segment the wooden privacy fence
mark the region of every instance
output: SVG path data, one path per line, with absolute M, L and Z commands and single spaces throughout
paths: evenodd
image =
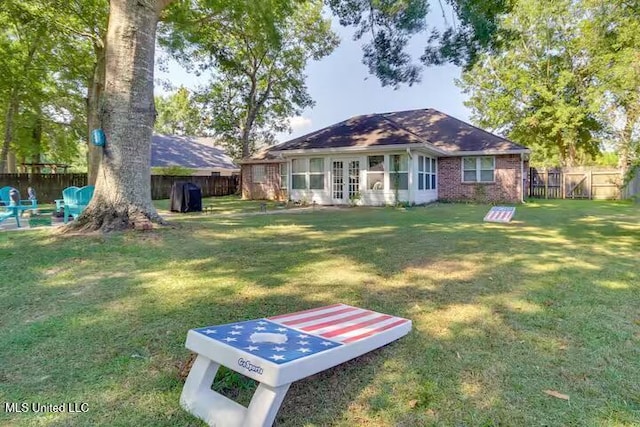
M 0 174 L 0 187 L 9 186 L 17 188 L 20 192 L 23 198 L 27 198 L 27 188 L 31 186 L 35 189 L 39 203 L 52 203 L 56 199 L 61 199 L 63 189 L 72 186 L 81 187 L 87 185 L 87 174 L 36 174 L 22 173 L 20 174 Z M 203 197 L 220 196 L 235 194 L 239 186 L 239 176 L 168 176 L 152 175 L 151 184 L 152 200 L 170 198 L 170 191 L 173 183 L 179 181 L 193 182 L 201 188 Z
M 37 174 L 23 173 L 13 174 L 0 174 L 0 187 L 9 186 L 17 188 L 20 192 L 22 198 L 26 199 L 28 186 L 35 189 L 37 197 L 39 203 L 53 203 L 54 200 L 62 198 L 62 189 L 72 186 L 81 187 L 87 185 L 87 174 Z
M 550 169 L 530 168 L 529 191 L 529 197 L 553 199 L 620 199 L 623 180 L 622 172 L 618 169 L 606 169 L 591 167 L 578 167 L 574 168 Z
M 170 198 L 171 188 L 174 182 L 192 182 L 201 188 L 203 197 L 220 196 L 231 195 L 236 193 L 239 187 L 239 176 L 177 176 L 151 175 L 151 182 L 152 198 L 153 200 Z

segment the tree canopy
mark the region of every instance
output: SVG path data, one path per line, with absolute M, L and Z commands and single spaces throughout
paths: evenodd
M 186 88 L 182 86 L 173 93 L 169 95 L 155 97 L 156 118 L 154 128 L 156 132 L 164 134 L 175 135 L 199 136 L 205 133 L 205 124 L 202 119 L 201 111 L 196 102 L 194 95 Z
M 554 1 L 546 0 L 537 2 L 519 2 L 516 8 L 499 21 L 501 32 L 512 35 L 503 41 L 499 54 L 483 53 L 472 67 L 464 72 L 459 84 L 470 97 L 466 105 L 472 109 L 474 121 L 483 127 L 503 134 L 516 141 L 533 148 L 532 163 L 540 165 L 574 165 L 584 162 L 599 153 L 605 143 L 616 148 L 623 164 L 628 164 L 637 151 L 638 139 L 638 104 L 640 93 L 637 58 L 640 53 L 638 30 L 638 12 L 621 1 L 604 3 L 589 0 L 577 1 L 566 0 Z
M 233 2 L 220 11 L 215 3 L 202 1 L 168 25 L 161 40 L 183 64 L 210 74 L 210 83 L 199 90 L 197 98 L 204 110 L 206 126 L 224 141 L 231 155 L 239 159 L 252 153 L 257 144 L 274 141 L 273 132 L 282 131 L 288 128 L 288 118 L 300 113 L 303 108 L 312 106 L 313 102 L 306 88 L 304 71 L 309 60 L 317 60 L 329 54 L 338 43 L 337 36 L 330 30 L 330 21 L 322 16 L 322 2 L 317 0 L 290 4 L 286 2 L 272 2 L 267 6 L 248 0 Z

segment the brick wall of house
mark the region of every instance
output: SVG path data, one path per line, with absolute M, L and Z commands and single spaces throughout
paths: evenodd
M 460 157 L 438 158 L 438 196 L 439 200 L 460 201 L 493 202 L 504 202 L 517 203 L 521 201 L 523 184 L 522 165 L 520 155 L 495 156 L 495 183 L 462 183 L 462 161 Z M 527 178 L 528 164 L 524 164 L 525 178 Z
M 246 164 L 241 166 L 241 173 L 242 199 L 267 200 L 286 200 L 287 196 L 286 191 L 280 188 L 280 171 L 278 163 L 265 163 L 265 179 L 259 183 L 253 182 L 253 168 L 254 164 Z

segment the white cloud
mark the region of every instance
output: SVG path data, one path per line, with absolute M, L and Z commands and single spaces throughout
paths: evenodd
M 311 119 L 300 116 L 297 116 L 289 118 L 289 123 L 291 127 L 293 132 L 294 132 L 307 128 L 311 127 L 312 123 Z

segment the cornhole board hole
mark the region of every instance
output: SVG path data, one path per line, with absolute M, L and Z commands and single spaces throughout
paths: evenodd
M 212 426 L 220 427 L 241 426 L 271 426 L 291 383 L 342 363 L 385 345 L 406 335 L 411 329 L 412 325 L 410 320 L 342 304 L 327 306 L 278 316 L 194 329 L 187 333 L 186 347 L 198 354 L 186 380 L 180 399 L 182 407 Z M 222 365 L 259 382 L 248 408 L 243 406 L 211 389 L 217 370 Z
M 489 212 L 485 215 L 484 220 L 486 222 L 494 222 L 507 223 L 511 221 L 515 213 L 516 207 L 509 207 L 497 206 L 491 208 Z

